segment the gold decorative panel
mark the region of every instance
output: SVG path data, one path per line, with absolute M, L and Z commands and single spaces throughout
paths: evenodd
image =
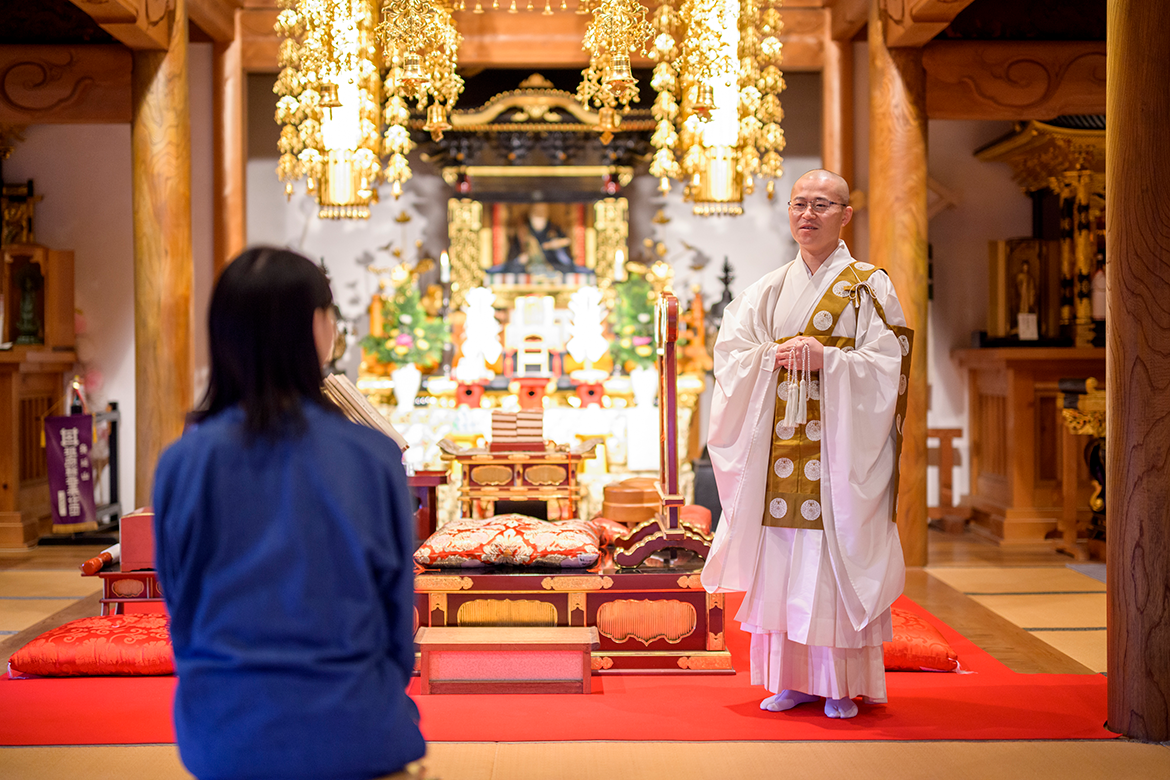
M 429 595 L 429 613 L 433 614 L 436 610 L 442 612 L 444 617 L 444 621 L 446 622 L 448 612 L 447 597 L 447 593 L 433 593 Z
M 623 274 L 622 270 L 616 267 L 616 254 L 620 250 L 625 258 L 629 260 L 628 241 L 628 201 L 624 198 L 607 198 L 594 203 L 595 214 L 594 223 L 597 238 L 596 263 L 596 273 L 599 287 L 606 302 L 612 304 L 616 295 L 613 285 L 614 277 Z
M 484 271 L 479 262 L 480 248 L 480 229 L 482 225 L 483 204 L 469 199 L 449 199 L 448 207 L 449 258 L 451 262 L 452 277 L 451 298 L 450 304 L 453 311 L 463 304 L 466 291 L 483 283 Z
M 677 583 L 680 588 L 689 589 L 702 589 L 700 575 L 696 574 L 691 575 L 683 575 L 678 578 Z
M 610 577 L 602 576 L 560 576 L 558 577 L 547 577 L 542 580 L 541 585 L 544 590 L 565 591 L 591 591 L 611 588 L 613 581 Z
M 114 595 L 123 598 L 135 598 L 141 596 L 146 589 L 146 585 L 142 580 L 136 579 L 117 579 L 111 585 L 111 590 Z
M 505 485 L 510 484 L 513 480 L 513 471 L 510 467 L 495 465 L 485 465 L 472 468 L 470 474 L 472 481 L 478 485 Z
M 591 670 L 602 670 L 611 668 L 613 665 L 613 659 L 607 656 L 593 656 L 591 659 Z
M 557 614 L 555 605 L 548 602 L 533 600 L 489 599 L 477 599 L 460 605 L 456 617 L 456 625 L 469 627 L 502 626 L 556 627 L 557 623 Z
M 470 589 L 474 583 L 470 577 L 437 575 L 423 575 L 415 577 L 415 590 L 420 592 L 439 591 L 456 591 Z
M 723 650 L 725 647 L 724 636 L 723 632 L 716 632 L 718 633 L 709 632 L 708 634 L 707 649 L 712 651 Z
M 729 653 L 715 656 L 684 656 L 679 658 L 677 662 L 679 667 L 683 669 L 702 671 L 733 670 Z
M 524 471 L 524 475 L 528 482 L 538 485 L 558 485 L 566 480 L 568 473 L 565 467 L 553 465 L 539 465 L 528 468 Z
M 585 612 L 586 596 L 584 593 L 570 593 L 568 597 L 569 610 L 571 614 L 574 611 L 578 611 Z
M 604 603 L 599 607 L 596 618 L 597 628 L 601 634 L 619 643 L 634 638 L 646 645 L 663 638 L 670 643 L 676 643 L 693 633 L 697 626 L 697 614 L 693 605 L 676 600 L 642 600 L 624 599 Z

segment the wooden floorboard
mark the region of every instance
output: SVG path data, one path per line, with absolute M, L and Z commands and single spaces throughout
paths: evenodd
M 1093 670 L 1074 660 L 921 569 L 911 569 L 907 571 L 905 594 L 917 603 L 1014 671 L 1025 673 L 1092 674 Z

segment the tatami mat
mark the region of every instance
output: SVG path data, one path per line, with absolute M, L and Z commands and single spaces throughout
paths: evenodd
M 1016 625 L 1027 630 L 1041 628 L 1104 628 L 1106 624 L 1106 597 L 1105 593 L 1073 594 L 1064 593 L 1056 594 L 1047 593 L 1024 595 L 972 595 L 972 599 L 990 609 Z
M 1107 673 L 1107 645 L 1106 630 L 1097 630 L 1047 631 L 1041 630 L 1030 633 L 1063 653 L 1096 672 Z
M 431 776 L 443 780 L 714 780 L 779 777 L 789 780 L 821 780 L 825 778 L 865 776 L 869 780 L 988 780 L 1017 780 L 1058 777 L 1062 780 L 1100 780 L 1104 778 L 1151 780 L 1170 777 L 1170 749 L 1164 746 L 1115 741 L 1084 742 L 831 742 L 639 743 L 617 742 L 554 743 L 447 743 L 431 745 L 427 761 Z M 0 759 L 6 779 L 27 780 L 150 778 L 154 780 L 190 780 L 173 746 L 139 746 L 135 747 L 1 748 Z
M 25 597 L 56 598 L 71 597 L 75 599 L 83 598 L 103 588 L 101 577 L 83 577 L 79 571 L 18 571 L 0 571 L 0 598 Z
M 1011 593 L 1032 593 L 1105 592 L 1105 585 L 1095 579 L 1065 567 L 1033 567 L 1019 568 L 986 567 L 929 567 L 925 570 L 932 576 L 961 592 L 968 594 Z
M 0 632 L 19 632 L 37 623 L 73 603 L 73 599 L 8 599 L 0 598 Z

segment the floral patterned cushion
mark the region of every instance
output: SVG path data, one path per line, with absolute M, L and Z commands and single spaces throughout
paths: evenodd
M 12 655 L 9 661 L 9 676 L 29 675 L 42 676 L 157 675 L 173 675 L 173 655 L 169 632 L 169 619 L 165 614 L 142 613 L 84 618 L 72 621 L 41 635 Z
M 566 568 L 587 568 L 596 562 L 599 555 L 597 530 L 589 523 L 576 520 L 549 522 L 517 514 L 506 514 L 483 520 L 459 520 L 446 524 L 424 542 L 415 553 L 416 562 L 425 566 L 448 567 L 475 567 L 494 564 L 559 566 Z
M 883 643 L 885 669 L 889 671 L 955 671 L 959 669 L 958 656 L 938 630 L 923 618 L 911 612 L 892 606 L 891 611 L 893 634 L 893 641 Z

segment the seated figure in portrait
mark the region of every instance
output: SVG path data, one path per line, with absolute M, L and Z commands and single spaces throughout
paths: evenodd
M 592 269 L 575 264 L 569 250 L 570 241 L 561 228 L 549 220 L 549 206 L 545 203 L 536 203 L 531 206 L 525 219 L 511 232 L 508 249 L 508 256 L 505 262 L 487 269 L 487 273 L 519 273 L 560 279 L 565 274 L 575 273 L 592 274 Z

